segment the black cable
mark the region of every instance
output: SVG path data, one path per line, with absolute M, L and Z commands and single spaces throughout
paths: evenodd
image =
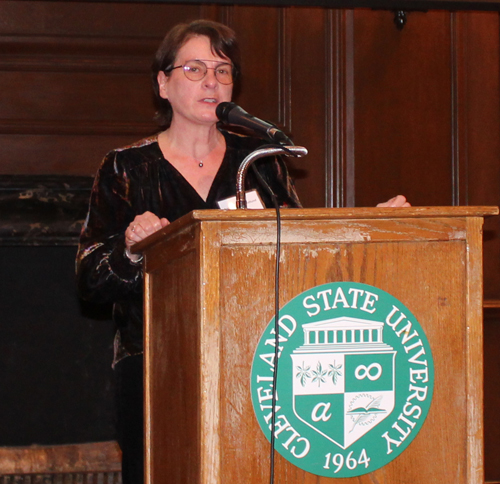
M 254 173 L 261 184 L 271 197 L 274 207 L 276 211 L 277 229 L 275 267 L 275 320 L 274 324 L 275 336 L 274 367 L 274 372 L 272 384 L 271 419 L 270 454 L 270 484 L 274 484 L 275 456 L 275 438 L 276 406 L 277 383 L 278 369 L 279 345 L 279 293 L 280 271 L 281 234 L 281 223 L 280 208 L 275 194 L 254 165 L 252 167 Z
M 279 342 L 279 285 L 280 275 L 279 271 L 280 259 L 281 237 L 281 222 L 279 206 L 275 206 L 277 217 L 277 232 L 276 255 L 275 280 L 275 341 L 274 364 L 274 372 L 272 386 L 271 439 L 271 447 L 270 480 L 270 484 L 274 484 L 274 468 L 275 446 L 275 433 L 276 411 L 277 380 L 278 372 Z
M 284 151 L 286 156 L 292 157 L 296 158 L 301 156 L 299 155 L 298 155 L 293 152 L 287 148 L 288 147 L 283 145 L 277 144 L 266 144 L 268 145 L 263 145 L 262 148 L 278 148 Z

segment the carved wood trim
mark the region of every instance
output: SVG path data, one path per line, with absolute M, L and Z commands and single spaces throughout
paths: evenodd
M 42 120 L 4 119 L 0 119 L 0 133 L 5 134 L 28 134 L 45 135 L 96 135 L 100 136 L 105 135 L 133 135 L 137 137 L 151 135 L 159 131 L 154 123 L 126 122 L 127 123 L 115 122 L 107 122 L 95 121 L 89 122 L 74 120 L 61 121 L 55 120 L 46 121 Z
M 0 44 L 4 53 L 0 57 L 0 71 L 72 72 L 122 72 L 143 74 L 149 70 L 150 60 L 158 45 L 158 39 L 144 38 L 128 39 L 124 38 L 116 39 L 75 37 L 29 36 L 22 35 L 17 37 L 13 36 L 0 36 Z
M 325 50 L 326 54 L 325 65 L 325 115 L 326 113 L 325 125 L 325 206 L 329 208 L 335 207 L 338 203 L 338 199 L 336 187 L 336 153 L 337 125 L 336 100 L 337 96 L 336 81 L 336 64 L 333 59 L 336 59 L 336 40 L 335 21 L 338 11 L 330 10 L 327 11 L 325 21 Z
M 326 65 L 326 150 L 326 191 L 325 195 L 327 207 L 337 207 L 354 206 L 355 197 L 354 188 L 354 96 L 353 75 L 354 65 L 353 10 L 328 10 L 325 27 L 327 44 L 326 49 L 327 54 Z
M 116 441 L 78 444 L 51 446 L 9 447 L 0 448 L 0 476 L 13 475 L 33 474 L 76 473 L 117 472 L 121 471 L 121 453 Z
M 73 245 L 77 245 L 81 228 L 87 212 L 88 204 L 93 178 L 82 176 L 33 175 L 24 176 L 0 175 L 0 246 Z
M 418 10 L 427 9 L 450 10 L 473 10 L 496 11 L 500 11 L 500 3 L 496 0 L 273 0 L 272 4 L 278 6 L 293 6 L 316 7 L 339 8 L 371 8 L 392 10 L 396 9 L 403 10 Z M 188 4 L 199 4 L 201 0 L 100 0 L 104 2 L 119 3 L 137 2 L 140 3 L 165 3 Z M 269 6 L 269 0 L 211 0 L 211 3 L 225 5 L 246 5 Z M 85 2 L 92 2 L 96 0 L 78 0 Z
M 284 8 L 279 10 L 279 22 L 278 26 L 279 32 L 279 61 L 278 76 L 279 80 L 278 93 L 278 122 L 282 125 L 286 132 L 291 133 L 293 129 L 292 122 L 292 51 L 291 47 L 293 34 L 291 30 L 290 17 L 290 13 L 289 8 Z
M 467 52 L 467 27 L 468 17 L 462 13 L 450 12 L 450 51 L 451 77 L 450 81 L 451 89 L 451 120 L 452 126 L 451 143 L 452 205 L 465 205 L 469 204 L 468 189 L 468 179 L 467 118 Z

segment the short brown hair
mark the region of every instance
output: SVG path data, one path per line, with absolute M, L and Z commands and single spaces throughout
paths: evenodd
M 156 115 L 156 119 L 160 126 L 165 129 L 169 127 L 172 119 L 172 108 L 170 102 L 166 99 L 162 98 L 159 93 L 159 86 L 157 78 L 159 72 L 162 71 L 169 75 L 168 70 L 172 68 L 179 51 L 184 44 L 193 37 L 198 36 L 206 36 L 210 41 L 212 51 L 219 56 L 228 58 L 231 62 L 233 66 L 233 79 L 237 79 L 240 71 L 240 58 L 239 47 L 236 40 L 235 32 L 230 28 L 220 23 L 208 20 L 197 20 L 190 23 L 185 23 L 179 24 L 174 27 L 168 32 L 157 51 L 152 66 L 152 79 L 155 101 L 157 110 Z

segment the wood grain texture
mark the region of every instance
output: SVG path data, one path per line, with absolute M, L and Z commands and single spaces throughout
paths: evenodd
M 356 205 L 363 206 L 373 205 L 398 193 L 404 193 L 417 205 L 448 205 L 452 203 L 451 184 L 451 147 L 450 140 L 451 126 L 450 13 L 445 11 L 428 14 L 417 12 L 411 14 L 404 29 L 400 32 L 391 24 L 391 12 L 382 12 L 357 11 L 354 19 L 355 57 L 354 88 L 356 102 L 354 115 L 356 158 Z
M 230 215 L 219 210 L 191 214 L 171 228 L 143 243 L 148 268 L 149 252 L 167 251 L 169 238 L 175 239 L 176 230 L 189 230 L 196 234 L 199 248 L 179 251 L 178 258 L 168 256 L 165 265 L 148 274 L 149 286 L 146 312 L 150 312 L 147 361 L 153 378 L 148 387 L 152 401 L 150 435 L 163 435 L 160 439 L 150 439 L 152 462 L 152 482 L 222 484 L 266 481 L 268 477 L 268 444 L 254 416 L 250 395 L 250 370 L 254 352 L 261 334 L 273 314 L 274 261 L 275 255 L 271 237 L 253 237 L 258 231 L 273 233 L 275 228 L 264 212 L 240 211 L 230 223 Z M 388 292 L 409 307 L 424 329 L 432 349 L 435 368 L 435 385 L 433 402 L 425 424 L 409 448 L 395 460 L 379 470 L 354 479 L 360 484 L 374 484 L 448 482 L 474 484 L 483 483 L 482 408 L 481 224 L 481 213 L 494 213 L 496 209 L 472 207 L 452 209 L 429 209 L 430 216 L 376 219 L 372 210 L 353 211 L 351 220 L 335 220 L 335 215 L 347 210 L 299 210 L 283 220 L 280 298 L 281 306 L 303 291 L 325 282 L 350 281 L 370 284 Z M 351 479 L 335 479 L 312 476 L 277 457 L 276 482 L 302 483 L 355 482 Z M 369 236 L 362 239 L 339 236 L 335 222 L 354 225 L 362 223 Z M 187 436 L 200 439 L 196 453 Z M 183 376 L 173 378 L 166 369 Z M 248 236 L 233 236 L 238 233 L 253 232 Z
M 465 289 L 467 299 L 466 303 L 466 317 L 467 325 L 466 344 L 467 372 L 466 376 L 467 396 L 467 431 L 468 435 L 467 482 L 482 482 L 484 478 L 484 466 L 480 465 L 484 451 L 483 404 L 484 395 L 483 384 L 483 322 L 482 318 L 483 298 L 482 282 L 483 276 L 482 238 L 481 234 L 482 222 L 478 219 L 471 218 L 467 220 L 469 237 L 468 242 L 467 259 L 468 283 Z
M 201 343 L 199 296 L 199 267 L 196 251 L 186 251 L 174 260 L 152 273 L 147 273 L 147 299 L 150 309 L 145 321 L 147 338 L 145 346 L 146 376 L 147 380 L 145 401 L 150 405 L 146 408 L 146 461 L 150 466 L 146 482 L 161 482 L 192 483 L 199 482 L 201 469 L 202 443 L 204 415 L 199 411 L 204 397 L 201 393 L 200 377 L 202 370 L 200 366 Z M 185 272 L 181 267 L 190 267 Z M 185 468 L 180 463 L 189 464 Z
M 463 372 L 465 365 L 463 346 L 466 335 L 465 310 L 461 295 L 464 288 L 464 278 L 460 268 L 466 250 L 464 242 L 456 242 L 444 248 L 442 243 L 385 243 L 372 244 L 343 244 L 314 247 L 298 243 L 282 249 L 283 275 L 281 296 L 283 304 L 307 288 L 328 282 L 343 280 L 367 283 L 383 289 L 406 303 L 422 324 L 433 350 L 436 375 L 436 388 L 432 409 L 422 431 L 407 451 L 382 470 L 358 479 L 362 482 L 398 482 L 425 483 L 451 479 L 455 482 L 480 482 L 465 479 L 465 469 L 460 463 L 466 459 L 464 428 L 466 424 L 466 387 Z M 224 447 L 231 449 L 227 455 L 223 482 L 244 482 L 244 475 L 255 475 L 255 482 L 260 482 L 255 470 L 255 462 L 267 462 L 268 444 L 261 433 L 253 414 L 249 390 L 250 366 L 258 339 L 273 314 L 272 284 L 274 255 L 272 247 L 256 248 L 250 245 L 227 249 L 223 255 L 224 266 L 249 267 L 248 260 L 260 260 L 244 271 L 225 272 L 226 286 L 229 295 L 237 293 L 237 297 L 226 297 L 224 324 L 224 380 L 226 384 L 222 404 L 225 409 L 223 421 L 227 443 Z M 293 473 L 302 476 L 296 480 L 289 480 L 290 466 L 283 462 L 277 474 L 277 482 L 301 482 L 303 474 L 293 468 Z M 404 284 L 408 281 L 434 280 L 420 291 L 412 284 Z M 318 478 L 318 482 L 352 482 L 352 479 L 336 479 Z M 258 299 L 254 297 L 256 287 L 260 287 L 265 297 Z M 448 425 L 449 414 L 454 415 L 456 426 Z M 427 464 L 429 455 L 442 456 Z M 451 331 L 450 324 L 459 326 L 460 330 Z M 419 268 L 415 270 L 414 259 L 419 259 Z M 441 270 L 444 265 L 456 269 Z M 233 450 L 240 441 L 239 452 Z M 267 470 L 265 465 L 261 471 L 264 475 Z
M 198 242 L 200 261 L 199 290 L 197 303 L 199 307 L 200 317 L 200 384 L 201 406 L 200 439 L 201 465 L 200 482 L 217 482 L 221 473 L 221 454 L 222 446 L 220 406 L 212 404 L 220 399 L 223 391 L 221 387 L 221 371 L 225 364 L 221 350 L 221 330 L 220 325 L 222 321 L 220 297 L 224 290 L 219 274 L 221 261 L 219 256 L 220 246 L 220 223 L 202 225 L 198 236 Z
M 20 474 L 80 473 L 85 472 L 117 472 L 121 470 L 121 452 L 116 442 L 99 442 L 93 443 L 52 446 L 40 446 L 0 448 L 0 476 Z

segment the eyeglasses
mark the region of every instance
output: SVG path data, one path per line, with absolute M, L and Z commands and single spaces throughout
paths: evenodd
M 213 68 L 209 68 L 202 60 L 190 60 L 183 65 L 175 66 L 165 70 L 165 72 L 170 72 L 175 69 L 182 68 L 186 78 L 192 81 L 198 81 L 202 79 L 206 76 L 208 69 L 213 69 L 215 77 L 221 84 L 228 85 L 233 83 L 232 65 L 228 63 L 222 63 Z M 211 63 L 215 61 L 207 61 Z

